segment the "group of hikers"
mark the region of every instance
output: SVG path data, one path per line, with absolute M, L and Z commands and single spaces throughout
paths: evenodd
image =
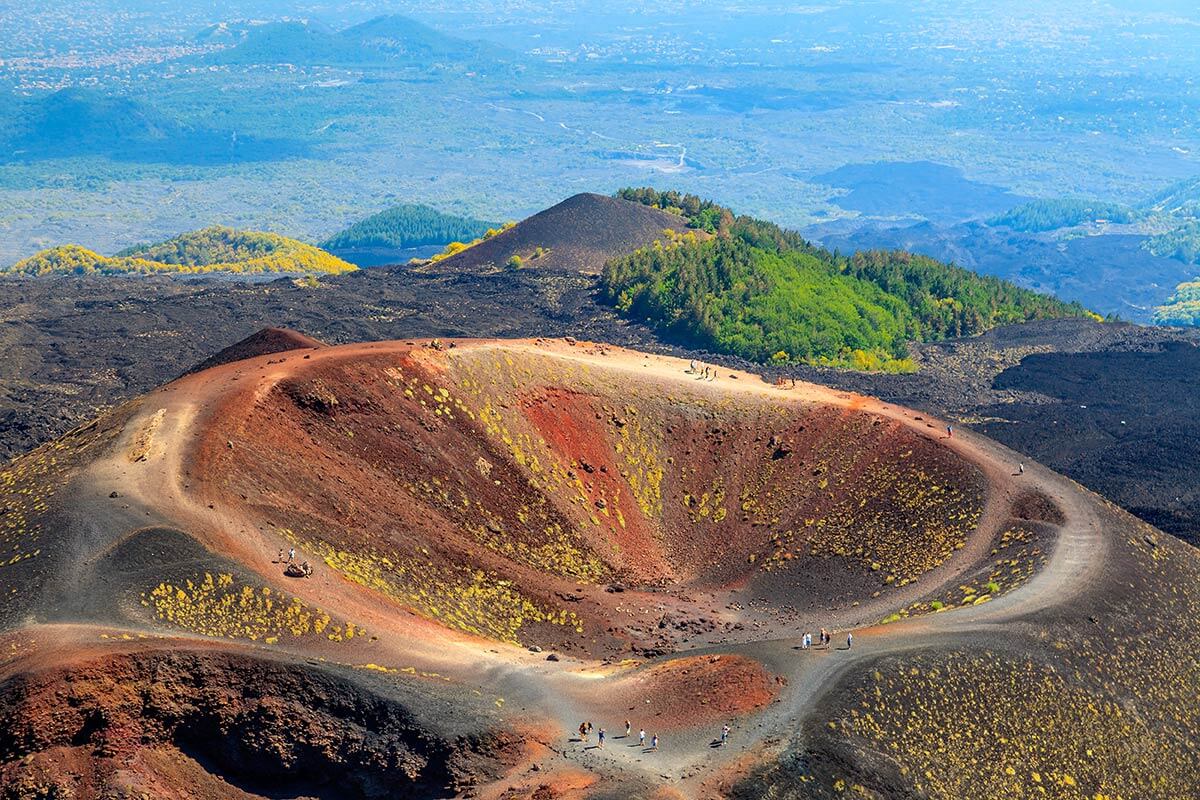
M 593 730 L 593 724 L 589 721 L 579 723 L 578 730 L 580 741 L 587 743 Z M 605 728 L 600 728 L 597 732 L 597 748 L 603 748 L 607 737 Z M 638 746 L 646 749 L 646 733 L 644 729 L 639 729 L 638 736 Z M 649 751 L 657 751 L 659 744 L 659 736 L 655 733 L 650 739 Z M 632 727 L 630 721 L 626 720 L 624 724 L 625 730 L 624 738 L 631 737 Z
M 657 752 L 659 745 L 659 738 L 657 734 L 651 736 L 648 748 L 646 743 L 647 735 L 643 727 L 638 732 L 638 746 L 652 752 Z M 580 723 L 577 729 L 580 741 L 586 745 L 589 741 L 594 728 L 592 722 L 586 721 Z M 832 635 L 827 629 L 821 628 L 819 632 L 819 646 L 828 647 L 832 640 Z M 731 729 L 727 723 L 721 727 L 719 742 L 720 746 L 727 746 Z M 597 748 L 603 749 L 607 739 L 607 731 L 602 727 L 597 730 Z M 812 636 L 810 632 L 805 632 L 801 639 L 800 649 L 810 649 L 812 645 Z M 629 738 L 632 734 L 632 723 L 628 720 L 624 721 L 625 736 L 617 738 Z M 846 649 L 852 649 L 854 637 L 853 633 L 848 631 L 846 635 Z M 718 744 L 714 740 L 713 747 Z
M 819 646 L 828 647 L 831 642 L 831 635 L 825 628 L 821 628 L 819 634 L 820 639 Z M 812 638 L 811 633 L 807 632 L 802 635 L 800 649 L 809 649 L 812 645 Z M 846 645 L 846 649 L 851 649 L 853 641 L 853 632 L 847 632 Z
M 695 360 L 691 360 L 686 374 L 695 374 L 700 375 L 700 380 L 706 380 L 711 381 L 716 379 L 717 375 L 716 368 L 705 365 L 702 370 Z
M 296 563 L 296 551 L 294 547 L 289 549 L 285 562 L 284 553 L 283 548 L 279 549 L 276 563 L 281 563 L 286 563 L 285 574 L 294 577 L 311 577 L 313 569 L 310 563 L 306 560 L 299 564 Z
M 656 733 L 650 737 L 650 743 L 648 747 L 646 743 L 647 735 L 645 730 L 640 728 L 638 732 L 638 746 L 651 752 L 657 752 L 659 745 L 659 738 Z M 594 727 L 590 721 L 580 722 L 578 729 L 579 740 L 586 745 L 589 741 Z M 719 742 L 721 746 L 727 745 L 731 729 L 728 724 L 724 724 L 721 729 Z M 597 748 L 604 748 L 607 736 L 605 728 L 600 728 L 597 732 Z M 627 719 L 624 723 L 625 732 L 624 736 L 618 738 L 629 738 L 632 734 L 632 724 Z

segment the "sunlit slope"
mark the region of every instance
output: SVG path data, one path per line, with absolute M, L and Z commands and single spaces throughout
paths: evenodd
M 12 266 L 8 271 L 35 275 L 58 274 L 180 273 L 185 274 L 224 272 L 245 274 L 266 273 L 305 273 L 338 274 L 355 270 L 355 266 L 311 245 L 271 233 L 240 231 L 222 227 L 213 227 L 184 234 L 156 245 L 136 246 L 109 258 L 77 245 L 64 245 L 45 250 Z

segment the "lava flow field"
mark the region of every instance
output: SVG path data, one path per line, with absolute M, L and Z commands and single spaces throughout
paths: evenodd
M 594 798 L 615 797 L 990 797 L 1167 798 L 1199 795 L 1200 555 L 1062 478 L 988 441 L 899 407 L 810 384 L 771 386 L 755 376 L 575 340 L 395 342 L 329 347 L 298 338 L 289 350 L 222 364 L 185 376 L 7 465 L 0 489 L 0 797 Z

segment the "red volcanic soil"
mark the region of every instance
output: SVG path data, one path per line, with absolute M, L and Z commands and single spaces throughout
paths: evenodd
M 610 427 L 601 408 L 587 395 L 561 389 L 551 388 L 535 396 L 521 399 L 524 414 L 546 443 L 548 450 L 563 462 L 575 465 L 568 472 L 568 478 L 582 487 L 584 500 L 608 516 L 618 515 L 618 524 L 609 526 L 617 550 L 622 556 L 622 566 L 635 581 L 661 581 L 674 577 L 674 569 L 653 529 L 639 510 L 636 499 L 625 482 L 616 454 L 607 441 Z
M 943 563 L 966 541 L 983 509 L 982 478 L 975 467 L 911 428 L 851 405 L 781 402 L 766 389 L 729 404 L 707 383 L 646 372 L 635 386 L 621 370 L 528 347 L 471 346 L 445 350 L 385 346 L 335 351 L 281 368 L 259 361 L 230 366 L 234 383 L 210 402 L 188 472 L 197 499 L 299 546 L 347 579 L 420 615 L 472 634 L 590 654 L 654 651 L 705 635 L 715 642 L 735 625 L 715 602 L 732 588 L 759 593 L 767 609 L 800 608 L 805 601 L 847 606 L 865 592 L 889 593 Z M 827 597 L 805 597 L 820 583 Z
M 67 663 L 30 672 L 0 684 L 0 787 L 0 797 L 98 797 L 211 798 L 274 796 L 286 793 L 368 798 L 397 796 L 450 796 L 486 773 L 495 779 L 522 756 L 517 741 L 509 735 L 478 737 L 436 731 L 415 721 L 412 708 L 387 693 L 367 690 L 335 673 L 213 649 L 166 649 L 160 642 L 139 651 L 123 650 L 74 657 Z M 452 730 L 454 721 L 446 716 L 444 731 Z
M 638 724 L 649 730 L 701 727 L 717 730 L 723 720 L 731 720 L 758 711 L 774 700 L 784 681 L 773 676 L 758 662 L 740 655 L 704 655 L 677 658 L 650 666 L 616 682 L 610 689 L 610 703 L 640 720 Z

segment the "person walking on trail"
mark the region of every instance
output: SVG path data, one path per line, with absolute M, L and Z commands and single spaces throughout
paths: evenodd
M 802 637 L 801 644 L 801 649 L 809 649 L 810 639 L 811 639 L 810 634 L 806 632 Z
M 625 738 L 629 737 L 631 732 L 631 724 L 627 719 L 624 724 L 625 732 Z
M 579 735 L 582 742 L 586 743 L 588 739 L 587 730 L 587 726 L 585 722 L 581 722 L 578 729 Z
M 1023 475 L 1025 470 L 1024 465 L 1023 463 L 1019 463 L 1018 468 L 1018 473 L 1019 475 Z
M 721 743 L 723 747 L 727 744 L 728 738 L 730 732 L 730 728 L 728 724 L 724 724 L 722 728 L 721 735 Z
M 598 732 L 598 747 L 602 749 L 604 746 L 606 736 L 606 732 L 604 728 L 600 728 Z
M 289 550 L 288 562 L 292 564 L 295 560 L 295 554 L 296 552 L 294 547 Z
M 948 438 L 952 438 L 953 436 L 953 426 L 951 425 L 947 425 L 947 430 Z
M 847 650 L 851 649 L 853 641 L 853 636 L 852 632 L 847 632 Z
M 283 563 L 284 559 L 284 549 L 280 548 L 278 551 L 277 562 L 275 563 Z
M 658 734 L 653 734 L 651 741 L 651 751 L 657 751 L 659 742 Z
M 828 631 L 824 628 L 821 628 L 820 633 L 820 641 L 822 646 L 826 646 L 829 644 L 830 638 Z
M 644 748 L 645 744 L 646 734 L 644 729 L 639 729 L 639 746 Z
M 688 371 L 689 374 L 695 374 L 697 370 L 697 364 L 695 360 L 691 360 Z

